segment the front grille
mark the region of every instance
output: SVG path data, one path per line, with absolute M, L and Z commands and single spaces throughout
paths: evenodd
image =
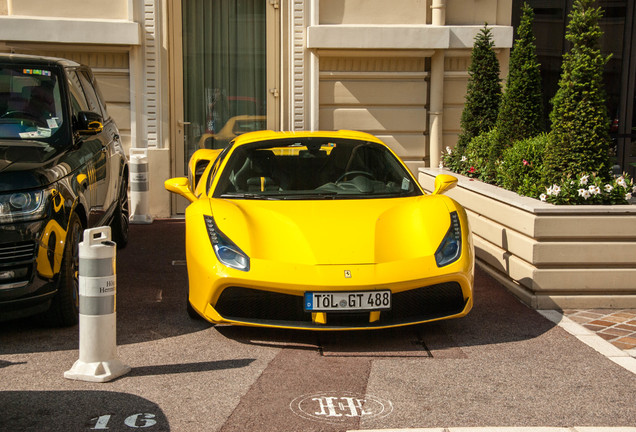
M 455 315 L 463 311 L 466 304 L 460 285 L 454 282 L 450 282 L 392 294 L 392 310 L 381 312 L 379 321 L 369 324 L 369 312 L 334 312 L 327 313 L 327 325 L 312 324 L 311 313 L 303 311 L 303 297 L 240 287 L 228 287 L 222 293 L 215 307 L 218 313 L 225 318 L 248 323 L 265 323 L 303 327 L 323 327 L 327 328 L 350 327 L 376 327 L 424 321 Z
M 20 242 L 22 243 L 4 244 L 0 244 L 0 266 L 17 265 L 33 262 L 35 255 L 35 242 Z

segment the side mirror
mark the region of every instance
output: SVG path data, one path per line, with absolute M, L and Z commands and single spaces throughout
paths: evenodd
M 458 181 L 456 177 L 446 174 L 441 174 L 436 176 L 435 181 L 435 189 L 432 195 L 441 194 L 451 189 L 456 186 Z
M 102 116 L 98 114 L 90 111 L 82 111 L 78 113 L 76 122 L 75 127 L 77 133 L 82 134 L 89 135 L 93 135 L 99 133 L 103 130 L 103 121 Z
M 191 189 L 189 181 L 187 177 L 175 177 L 177 178 L 172 178 L 165 181 L 164 184 L 165 189 L 171 192 L 182 196 L 188 200 L 189 202 L 193 202 L 197 199 Z

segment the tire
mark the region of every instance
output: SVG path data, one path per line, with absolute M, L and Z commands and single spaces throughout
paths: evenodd
M 52 301 L 51 306 L 48 312 L 48 321 L 53 325 L 62 327 L 76 325 L 79 319 L 79 242 L 81 241 L 83 233 L 83 227 L 79 218 L 76 214 L 72 214 L 70 221 L 58 283 L 58 291 Z
M 128 243 L 129 235 L 129 222 L 130 210 L 128 198 L 128 181 L 124 176 L 119 194 L 117 206 L 111 223 L 112 235 L 113 240 L 117 245 L 117 249 L 124 249 Z

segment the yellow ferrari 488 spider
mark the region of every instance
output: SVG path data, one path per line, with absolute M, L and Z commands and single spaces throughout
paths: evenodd
M 459 204 L 441 193 L 455 186 L 457 179 L 448 175 L 438 175 L 434 192 L 428 196 L 397 156 L 377 138 L 365 133 L 349 131 L 327 132 L 283 132 L 261 131 L 240 135 L 225 149 L 196 151 L 189 162 L 189 176 L 170 179 L 165 182 L 166 189 L 183 196 L 191 202 L 186 211 L 186 254 L 189 283 L 188 311 L 192 317 L 200 316 L 213 323 L 323 330 L 344 330 L 385 328 L 465 316 L 473 305 L 474 251 L 465 211 Z

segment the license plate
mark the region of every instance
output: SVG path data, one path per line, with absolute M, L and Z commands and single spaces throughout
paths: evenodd
M 391 290 L 375 290 L 373 291 L 335 292 L 305 292 L 304 297 L 304 307 L 305 311 L 319 312 L 348 311 L 387 310 L 391 308 Z

